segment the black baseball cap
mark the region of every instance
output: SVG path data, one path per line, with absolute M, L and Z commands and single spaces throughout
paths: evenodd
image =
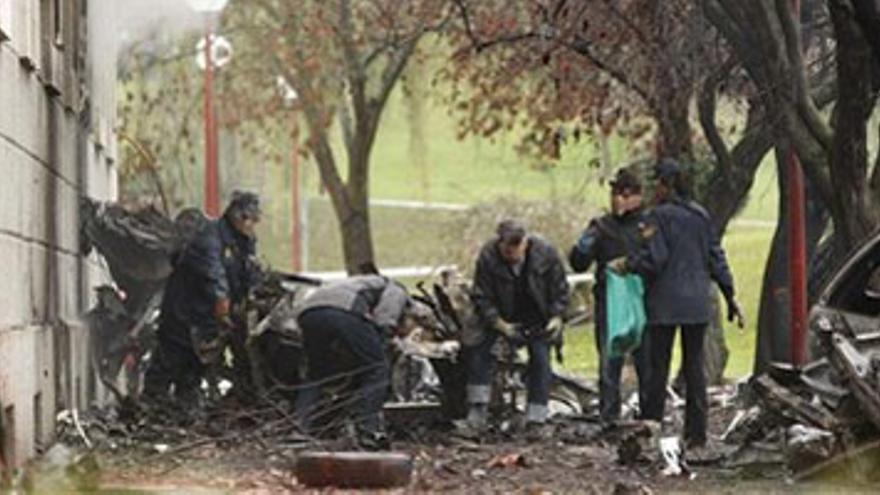
M 626 168 L 617 169 L 614 179 L 609 183 L 611 187 L 612 191 L 631 190 L 629 191 L 640 192 L 642 188 L 642 183 L 638 176 L 630 170 Z
M 653 168 L 653 178 L 655 181 L 675 178 L 682 174 L 684 170 L 680 164 L 673 159 L 665 158 L 656 163 Z
M 262 215 L 259 196 L 253 192 L 237 190 L 232 193 L 232 198 L 227 209 L 228 212 L 235 212 L 240 214 L 249 218 L 260 218 Z

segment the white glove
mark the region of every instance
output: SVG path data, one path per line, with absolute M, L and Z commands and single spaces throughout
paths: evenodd
M 502 335 L 508 338 L 516 338 L 516 326 L 500 318 L 498 318 L 493 326 L 494 329 Z
M 544 333 L 545 337 L 549 340 L 553 340 L 557 338 L 562 331 L 564 326 L 563 320 L 561 316 L 556 316 L 551 318 L 545 328 Z

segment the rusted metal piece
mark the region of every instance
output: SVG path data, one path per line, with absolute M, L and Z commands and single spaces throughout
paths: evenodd
M 795 422 L 804 423 L 830 431 L 837 431 L 841 425 L 835 416 L 823 406 L 809 402 L 796 394 L 780 385 L 768 375 L 763 375 L 754 380 L 754 389 L 770 410 Z
M 413 461 L 411 456 L 399 453 L 333 452 L 306 452 L 297 457 L 296 474 L 298 482 L 308 487 L 332 487 L 357 489 L 366 488 L 375 489 L 405 487 L 412 481 Z

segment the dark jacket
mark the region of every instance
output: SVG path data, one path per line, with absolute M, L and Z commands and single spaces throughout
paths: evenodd
M 606 270 L 608 262 L 617 258 L 625 257 L 638 252 L 641 242 L 641 231 L 647 216 L 642 208 L 627 213 L 621 216 L 607 214 L 591 221 L 571 250 L 569 256 L 569 262 L 574 271 L 579 273 L 587 271 L 594 262 L 596 266 L 596 282 L 593 286 L 595 317 L 596 324 L 604 328 L 605 319 Z
M 386 277 L 375 275 L 364 275 L 353 277 L 318 288 L 304 300 L 300 310 L 300 316 L 311 309 L 331 307 L 344 310 L 361 316 L 387 331 L 397 326 L 409 301 L 408 293 L 402 285 Z
M 472 298 L 478 314 L 484 325 L 491 325 L 499 318 L 512 322 L 516 311 L 515 304 L 516 292 L 514 275 L 510 267 L 502 258 L 498 250 L 498 239 L 493 239 L 484 245 L 477 259 Z M 545 321 L 557 316 L 562 316 L 569 302 L 569 288 L 563 264 L 557 249 L 540 237 L 530 235 L 524 270 L 528 289 Z
M 194 327 L 209 331 L 217 328 L 214 312 L 214 305 L 219 298 L 228 298 L 233 305 L 241 303 L 259 280 L 259 271 L 254 258 L 256 245 L 255 240 L 237 232 L 225 218 L 207 222 L 181 254 L 167 283 L 162 304 L 162 328 L 159 333 L 182 338 L 181 343 L 190 343 L 189 328 Z
M 731 300 L 734 295 L 734 285 L 725 254 L 715 233 L 708 212 L 697 203 L 680 198 L 673 198 L 660 204 L 649 212 L 643 235 L 645 241 L 640 252 L 627 259 L 629 268 L 644 277 L 646 284 L 646 308 L 649 325 L 705 324 L 711 320 L 711 280 L 716 282 L 727 300 Z

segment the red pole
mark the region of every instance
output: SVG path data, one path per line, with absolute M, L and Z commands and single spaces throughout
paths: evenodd
M 301 213 L 300 163 L 298 145 L 298 124 L 294 118 L 293 128 L 294 130 L 292 137 L 291 176 L 291 183 L 292 193 L 291 197 L 292 207 L 291 213 L 292 217 L 292 240 L 292 268 L 294 272 L 298 272 L 302 270 L 302 234 Z
M 216 133 L 213 102 L 213 64 L 211 54 L 212 49 L 210 19 L 207 24 L 204 48 L 205 63 L 204 78 L 204 110 L 205 156 L 204 189 L 204 207 L 206 214 L 212 217 L 219 216 L 219 199 L 218 188 L 219 182 L 217 162 Z
M 789 271 L 791 322 L 791 354 L 792 364 L 799 366 L 806 364 L 807 336 L 807 302 L 806 277 L 807 269 L 805 241 L 805 202 L 804 179 L 802 167 L 791 143 L 787 152 L 786 163 L 788 183 L 787 207 L 789 216 L 788 241 Z M 792 0 L 792 9 L 797 23 L 800 19 L 800 0 Z

